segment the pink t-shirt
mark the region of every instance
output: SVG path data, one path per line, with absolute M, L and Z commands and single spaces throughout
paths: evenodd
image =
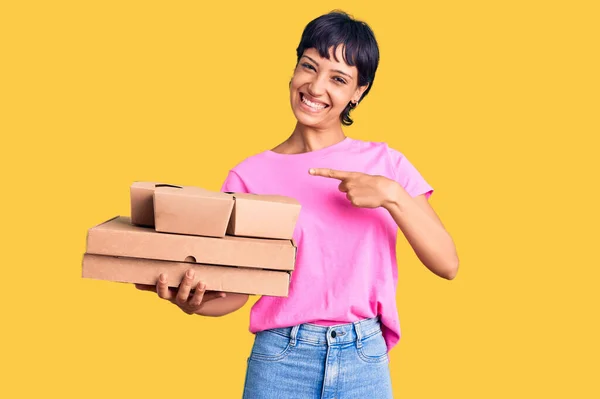
M 346 137 L 343 141 L 319 150 L 297 154 L 283 154 L 267 151 L 249 157 L 230 170 L 220 191 L 286 195 L 297 199 L 302 206 L 293 237 L 298 246 L 296 265 L 291 278 L 288 297 L 261 296 L 250 311 L 250 332 L 254 333 L 271 328 L 288 327 L 307 322 L 322 325 L 331 325 L 351 322 L 365 318 L 380 316 L 383 334 L 389 351 L 400 339 L 400 326 L 396 304 L 397 271 L 396 254 L 396 240 L 399 229 L 388 211 L 383 208 L 368 209 L 354 207 L 338 187 L 340 181 L 308 174 L 309 168 L 327 168 L 385 176 L 395 180 L 413 197 L 423 194 L 429 197 L 433 190 L 416 169 L 401 153 L 380 142 L 367 142 Z

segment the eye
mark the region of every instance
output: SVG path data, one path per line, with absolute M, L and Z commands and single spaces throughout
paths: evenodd
M 347 83 L 343 78 L 339 77 L 334 77 L 334 79 L 335 81 L 340 83 L 345 84 Z
M 305 68 L 308 69 L 316 70 L 315 69 L 311 64 L 305 63 L 300 64 Z

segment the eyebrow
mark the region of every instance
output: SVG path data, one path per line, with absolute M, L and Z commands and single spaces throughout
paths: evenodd
M 337 69 L 332 71 L 337 72 L 348 77 L 348 78 L 353 79 L 352 76 L 345 72 L 341 70 Z M 305 57 L 312 61 L 313 62 L 318 66 L 319 66 L 318 62 L 313 59 L 310 57 L 306 55 L 303 55 L 303 57 Z

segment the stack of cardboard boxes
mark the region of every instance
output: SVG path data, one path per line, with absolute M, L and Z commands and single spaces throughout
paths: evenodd
M 135 182 L 130 186 L 131 206 L 131 217 L 117 216 L 88 230 L 86 252 L 83 257 L 82 277 L 119 282 L 155 285 L 161 272 L 167 273 L 169 286 L 177 287 L 188 269 L 195 269 L 195 282 L 204 281 L 207 290 L 274 296 L 287 296 L 289 284 L 296 258 L 296 245 L 292 238 L 301 207 L 295 199 L 281 196 L 215 192 L 192 186 L 178 186 L 148 182 Z

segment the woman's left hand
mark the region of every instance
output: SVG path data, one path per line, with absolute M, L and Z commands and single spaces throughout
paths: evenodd
M 347 198 L 355 207 L 368 208 L 386 207 L 395 201 L 399 191 L 403 188 L 395 181 L 383 176 L 366 174 L 359 172 L 342 171 L 325 168 L 312 168 L 308 172 L 314 176 L 318 176 L 340 180 L 338 188 L 341 192 L 345 192 Z

